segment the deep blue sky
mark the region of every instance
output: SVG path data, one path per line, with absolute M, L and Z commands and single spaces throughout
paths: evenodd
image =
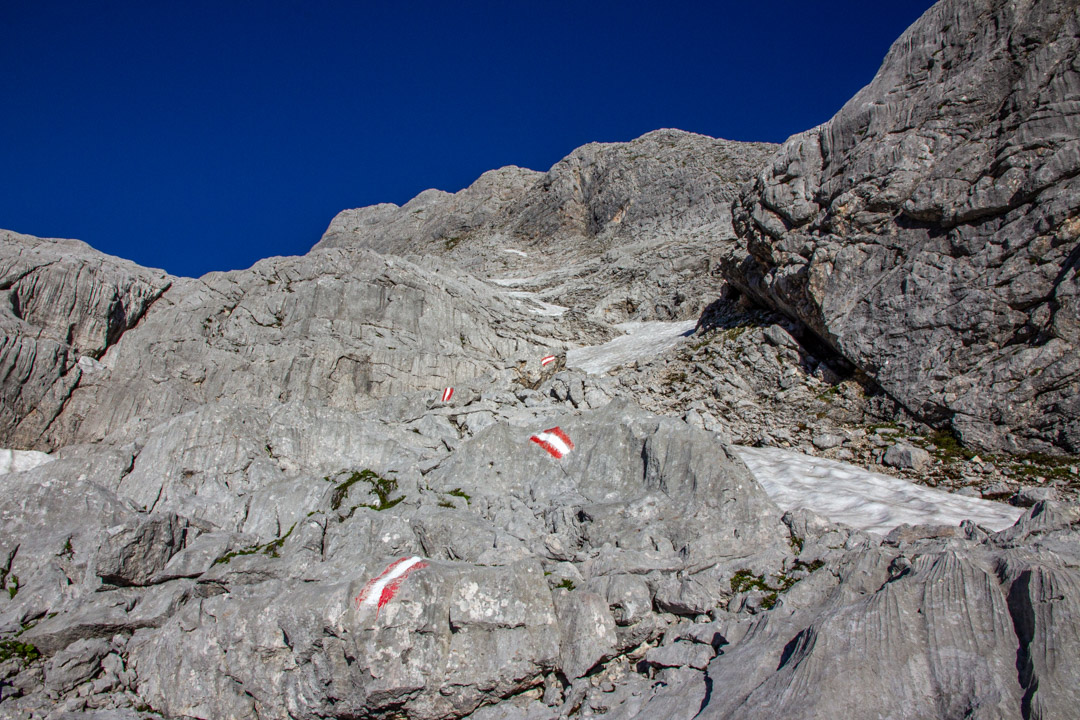
M 890 44 L 932 3 L 927 0 L 796 2 L 616 2 L 600 1 L 404 2 L 231 0 L 121 1 L 0 0 L 0 227 L 34 235 L 83 239 L 100 250 L 184 276 L 246 267 L 264 256 L 306 253 L 338 210 L 381 202 L 402 203 L 429 186 L 456 192 L 488 169 L 510 164 L 545 170 L 575 148 L 590 141 L 625 141 L 657 128 L 674 127 L 729 139 L 778 141 L 826 120 L 875 73 Z

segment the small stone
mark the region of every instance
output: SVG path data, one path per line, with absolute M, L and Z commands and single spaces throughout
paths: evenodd
M 645 659 L 648 663 L 661 667 L 691 667 L 701 670 L 705 669 L 715 655 L 713 648 L 709 645 L 690 642 L 677 641 L 671 645 L 653 648 L 646 653 Z
M 982 488 L 982 494 L 984 498 L 997 499 L 1003 499 L 1012 495 L 1012 488 L 1006 483 L 998 481 L 990 483 Z
M 1037 502 L 1048 501 L 1055 501 L 1059 498 L 1057 492 L 1052 488 L 1023 488 L 1009 499 L 1009 503 L 1015 506 L 1022 507 L 1033 507 Z
M 902 469 L 912 469 L 916 471 L 922 471 L 930 464 L 931 460 L 929 453 L 925 450 L 905 444 L 898 443 L 891 446 L 886 452 L 883 458 L 883 464 Z
M 763 333 L 766 340 L 773 345 L 777 347 L 785 347 L 795 349 L 799 347 L 797 341 L 781 326 L 777 324 L 773 324 L 766 328 Z
M 824 450 L 836 447 L 842 444 L 845 439 L 842 435 L 826 432 L 815 432 L 812 437 L 812 442 L 814 446 L 820 450 Z

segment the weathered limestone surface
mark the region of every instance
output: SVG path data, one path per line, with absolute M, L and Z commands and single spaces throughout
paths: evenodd
M 161 271 L 143 268 L 131 262 L 99 253 L 84 243 L 74 240 L 41 239 L 0 229 L 0 378 L 0 434 L 6 447 L 38 445 L 37 438 L 56 417 L 83 373 L 98 366 L 97 361 L 128 329 L 135 325 L 173 280 Z
M 777 148 L 769 143 L 738 143 L 676 130 L 657 130 L 628 143 L 592 143 L 577 149 L 544 174 L 512 167 L 486 173 L 475 184 L 455 194 L 428 190 L 400 208 L 386 204 L 339 213 L 317 247 L 370 247 L 381 252 L 436 257 L 441 266 L 453 263 L 480 277 L 504 282 L 513 291 L 530 291 L 549 302 L 571 308 L 571 313 L 602 321 L 694 318 L 717 295 L 718 279 L 712 275 L 711 245 L 732 238 L 731 202 L 737 195 L 739 184 L 752 178 Z
M 739 240 L 724 256 L 726 278 L 753 296 L 803 322 L 926 422 L 952 426 L 967 443 L 992 450 L 1080 452 L 1080 254 L 1080 6 L 1073 0 L 1038 2 L 944 0 L 933 7 L 895 43 L 874 80 L 824 125 L 791 138 L 740 197 L 734 217 Z
M 726 440 L 839 454 L 864 445 L 908 476 L 984 465 L 973 456 L 949 465 L 923 435 L 867 425 L 896 406 L 864 389 L 804 327 L 725 295 L 709 254 L 721 249 L 730 281 L 805 324 L 927 421 L 950 422 L 968 441 L 994 448 L 1076 450 L 1078 3 L 942 0 L 897 42 L 876 79 L 830 122 L 775 149 L 663 129 L 629 143 L 585 145 L 545 173 L 503 167 L 456 194 L 427 191 L 408 204 L 344 211 L 307 256 L 267 259 L 246 270 L 180 279 L 99 254 L 79 242 L 0 233 L 0 448 L 0 494 L 0 718 L 143 720 L 147 718 L 538 720 L 602 715 L 610 719 L 1073 717 L 1080 693 L 1080 508 L 1051 500 L 1075 491 L 1076 466 L 1045 464 L 1014 501 L 1030 506 L 1015 525 L 996 534 L 976 525 L 902 525 L 883 537 L 835 524 L 802 508 L 781 514 Z M 569 364 L 568 348 L 610 338 L 615 320 L 693 318 L 710 302 L 701 333 L 677 351 L 590 376 Z M 533 438 L 556 427 L 571 440 L 560 459 Z
M 49 339 L 68 371 L 56 379 L 36 406 L 26 408 L 16 403 L 7 442 L 45 449 L 115 434 L 125 437 L 147 429 L 150 423 L 223 399 L 264 408 L 295 400 L 351 410 L 367 406 L 375 398 L 421 388 L 434 390 L 479 376 L 518 355 L 532 355 L 558 345 L 561 332 L 554 324 L 535 323 L 518 307 L 483 284 L 454 271 L 430 272 L 406 261 L 363 250 L 330 249 L 301 257 L 265 259 L 246 272 L 212 273 L 199 280 L 170 278 L 171 286 L 135 328 L 123 333 L 112 345 L 94 345 L 97 359 L 80 365 L 70 360 L 75 347 Z M 17 346 L 44 342 L 30 338 L 49 329 L 20 325 L 8 339 Z M 28 393 L 35 380 L 31 375 L 19 384 L 4 384 L 17 398 Z

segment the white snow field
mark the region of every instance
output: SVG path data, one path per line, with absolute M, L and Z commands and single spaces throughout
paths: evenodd
M 56 459 L 47 453 L 36 451 L 28 451 L 5 449 L 0 448 L 0 475 L 15 472 L 23 472 Z
M 569 308 L 556 305 L 542 301 L 537 297 L 536 293 L 525 291 L 511 291 L 503 294 L 527 302 L 527 309 L 534 314 L 552 317 L 557 317 L 563 315 Z
M 520 278 L 492 278 L 488 281 L 493 284 L 503 287 L 514 287 L 534 282 L 536 278 L 526 277 Z
M 883 535 L 902 523 L 956 525 L 966 518 L 991 530 L 1000 530 L 1012 525 L 1024 511 L 1006 504 L 954 494 L 915 484 L 899 478 L 866 470 L 848 464 L 777 448 L 754 448 L 736 447 L 737 453 L 769 495 L 784 510 L 805 507 L 833 521 Z
M 568 350 L 566 357 L 567 367 L 583 370 L 590 374 L 602 374 L 614 368 L 642 358 L 651 357 L 674 347 L 692 333 L 696 326 L 696 320 L 676 322 L 632 322 L 622 323 L 614 326 L 626 334 L 600 345 Z
M 833 521 L 875 533 L 886 534 L 901 523 L 955 525 L 967 518 L 993 531 L 1011 526 L 1022 513 L 1021 509 L 1000 503 L 958 495 L 915 484 L 902 479 L 839 462 L 782 449 L 737 447 L 738 454 L 772 499 L 784 510 L 805 507 Z M 673 322 L 630 322 L 615 326 L 627 334 L 600 345 L 571 350 L 567 354 L 567 366 L 593 374 L 601 374 L 615 367 L 640 359 L 653 357 L 674 347 L 693 331 L 696 321 Z

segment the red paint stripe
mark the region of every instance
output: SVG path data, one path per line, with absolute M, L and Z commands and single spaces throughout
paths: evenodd
M 531 441 L 539 445 L 551 455 L 557 459 L 561 459 L 563 456 L 559 450 L 549 443 L 534 435 L 530 437 Z
M 442 397 L 442 402 L 448 402 L 452 398 L 454 391 L 453 387 L 449 387 L 444 390 Z
M 545 432 L 555 435 L 565 443 L 569 449 L 574 449 L 574 444 L 560 427 L 557 426 L 544 431 Z
M 415 570 L 427 567 L 427 562 L 418 562 L 382 588 L 377 604 L 376 617 L 383 606 L 393 599 L 404 580 Z M 410 557 L 402 557 L 392 563 L 378 576 L 368 581 L 354 601 L 358 610 L 370 594 L 375 585 L 392 572 L 401 564 L 410 560 Z
M 386 585 L 383 589 L 377 604 L 376 614 L 376 618 L 383 607 L 393 599 L 400 588 L 405 579 L 415 570 L 427 567 L 427 563 L 421 562 L 412 566 L 401 575 Z
M 544 366 L 554 361 L 556 357 L 552 355 L 548 355 L 541 359 L 541 365 Z
M 402 557 L 392 563 L 381 573 L 376 577 L 368 581 L 355 600 L 358 605 L 364 601 L 370 593 L 375 584 L 391 573 L 398 565 L 408 560 L 408 557 Z

